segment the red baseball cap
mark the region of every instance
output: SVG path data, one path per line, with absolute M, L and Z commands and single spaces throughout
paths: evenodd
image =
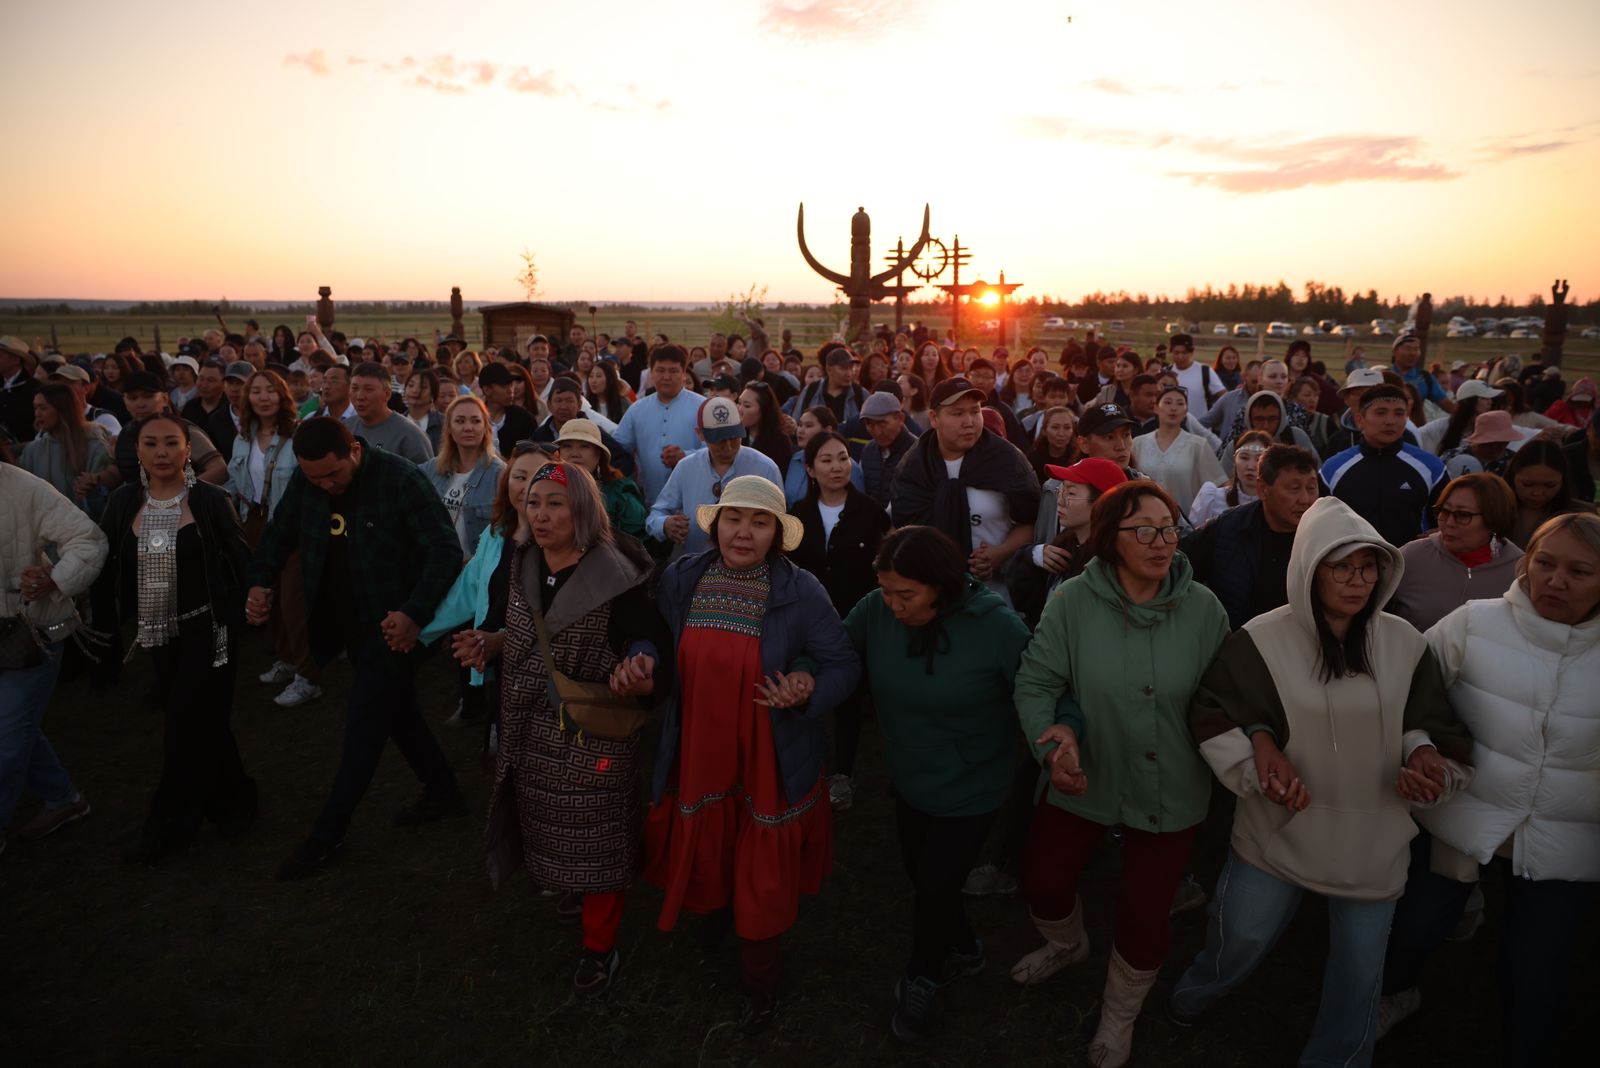
M 1067 467 L 1046 464 L 1045 470 L 1049 476 L 1063 482 L 1069 482 L 1091 486 L 1103 493 L 1128 480 L 1124 470 L 1113 461 L 1092 456 Z

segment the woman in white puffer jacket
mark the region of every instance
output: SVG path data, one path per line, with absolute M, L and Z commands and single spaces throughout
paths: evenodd
M 107 555 L 107 539 L 91 519 L 50 483 L 0 459 L 0 620 L 22 619 L 34 641 L 17 643 L 16 649 L 43 644 L 36 664 L 0 667 L 0 851 L 6 847 L 3 834 L 26 787 L 41 795 L 45 807 L 16 830 L 22 839 L 39 838 L 88 813 L 90 807 L 67 774 L 41 728 L 41 721 L 59 675 L 64 641 L 79 624 L 73 598 L 85 592 L 99 574 Z
M 1444 674 L 1453 706 L 1474 737 L 1472 782 L 1449 802 L 1414 814 L 1428 833 L 1417 838 L 1406 891 L 1395 913 L 1387 960 L 1380 1032 L 1418 1009 L 1418 982 L 1425 959 L 1453 928 L 1482 864 L 1493 863 L 1506 871 L 1506 905 L 1498 967 L 1504 1019 L 1502 1063 L 1551 1064 L 1566 1016 L 1570 952 L 1587 914 L 1600 900 L 1600 516 L 1568 513 L 1545 522 L 1531 538 L 1516 581 L 1501 599 L 1471 601 L 1441 619 L 1426 635 Z

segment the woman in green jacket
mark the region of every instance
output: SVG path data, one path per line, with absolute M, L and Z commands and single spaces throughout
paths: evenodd
M 613 528 L 642 541 L 645 536 L 645 521 L 647 510 L 638 486 L 611 466 L 610 452 L 603 442 L 598 425 L 586 419 L 576 418 L 567 420 L 555 442 L 562 461 L 579 466 L 593 477 L 600 488 L 607 515 Z
M 1210 773 L 1189 736 L 1187 716 L 1192 696 L 1228 632 L 1226 614 L 1213 593 L 1192 580 L 1190 564 L 1176 549 L 1180 511 L 1170 496 L 1153 481 L 1137 479 L 1112 488 L 1094 503 L 1089 544 L 1095 559 L 1049 599 L 1014 686 L 1019 721 L 1049 773 L 1049 786 L 1035 814 L 1023 856 L 1021 885 L 1046 946 L 1020 959 L 1011 975 L 1022 984 L 1036 982 L 1089 955 L 1077 878 L 1102 835 L 1113 825 L 1123 824 L 1125 863 L 1118 891 L 1115 931 L 1100 1022 L 1090 1047 L 1091 1063 L 1104 1068 L 1124 1065 L 1130 1055 L 1133 1023 L 1171 945 L 1169 910 L 1210 795 Z M 1074 697 L 1079 710 L 1058 717 L 1058 700 Z
M 1016 724 L 1008 713 L 1014 676 L 1030 633 L 999 596 L 967 573 L 963 554 L 948 536 L 929 526 L 908 526 L 891 534 L 882 541 L 874 562 L 880 588 L 860 599 L 843 623 L 859 655 L 884 739 L 884 752 L 896 793 L 896 816 L 902 859 L 915 891 L 911 956 L 897 989 L 897 1005 L 890 1029 L 898 1039 L 914 1042 L 925 1038 L 938 986 L 957 977 L 977 973 L 985 964 L 983 945 L 970 926 L 962 905 L 961 888 L 1012 785 Z

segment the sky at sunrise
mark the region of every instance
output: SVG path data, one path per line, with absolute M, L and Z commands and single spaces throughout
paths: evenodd
M 1312 279 L 1391 294 L 1527 295 L 1566 275 L 1578 300 L 1600 295 L 1600 5 L 1591 0 L 1431 4 L 1370 0 L 1314 5 L 1257 2 L 764 0 L 403 2 L 6 0 L 0 12 L 9 61 L 0 68 L 0 129 L 10 162 L 0 180 L 0 297 L 308 299 L 325 283 L 342 299 L 444 299 L 455 284 L 469 300 L 522 299 L 514 278 L 524 246 L 537 254 L 543 299 L 696 301 L 766 284 L 770 300 L 829 301 L 833 290 L 804 264 L 795 246 L 795 207 L 804 200 L 810 246 L 829 267 L 848 269 L 849 216 L 861 204 L 872 214 L 875 263 L 899 235 L 912 240 L 928 202 L 934 235 L 975 249 L 970 278 L 1004 271 L 1030 295 L 1074 296 L 1097 289 L 1179 293 L 1192 284 Z

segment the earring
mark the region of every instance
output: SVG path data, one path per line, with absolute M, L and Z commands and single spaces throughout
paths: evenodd
M 147 489 L 149 484 L 149 478 L 147 470 L 140 463 L 138 470 L 141 486 Z
M 192 488 L 197 480 L 191 463 L 186 461 L 184 469 L 184 484 L 186 489 Z

